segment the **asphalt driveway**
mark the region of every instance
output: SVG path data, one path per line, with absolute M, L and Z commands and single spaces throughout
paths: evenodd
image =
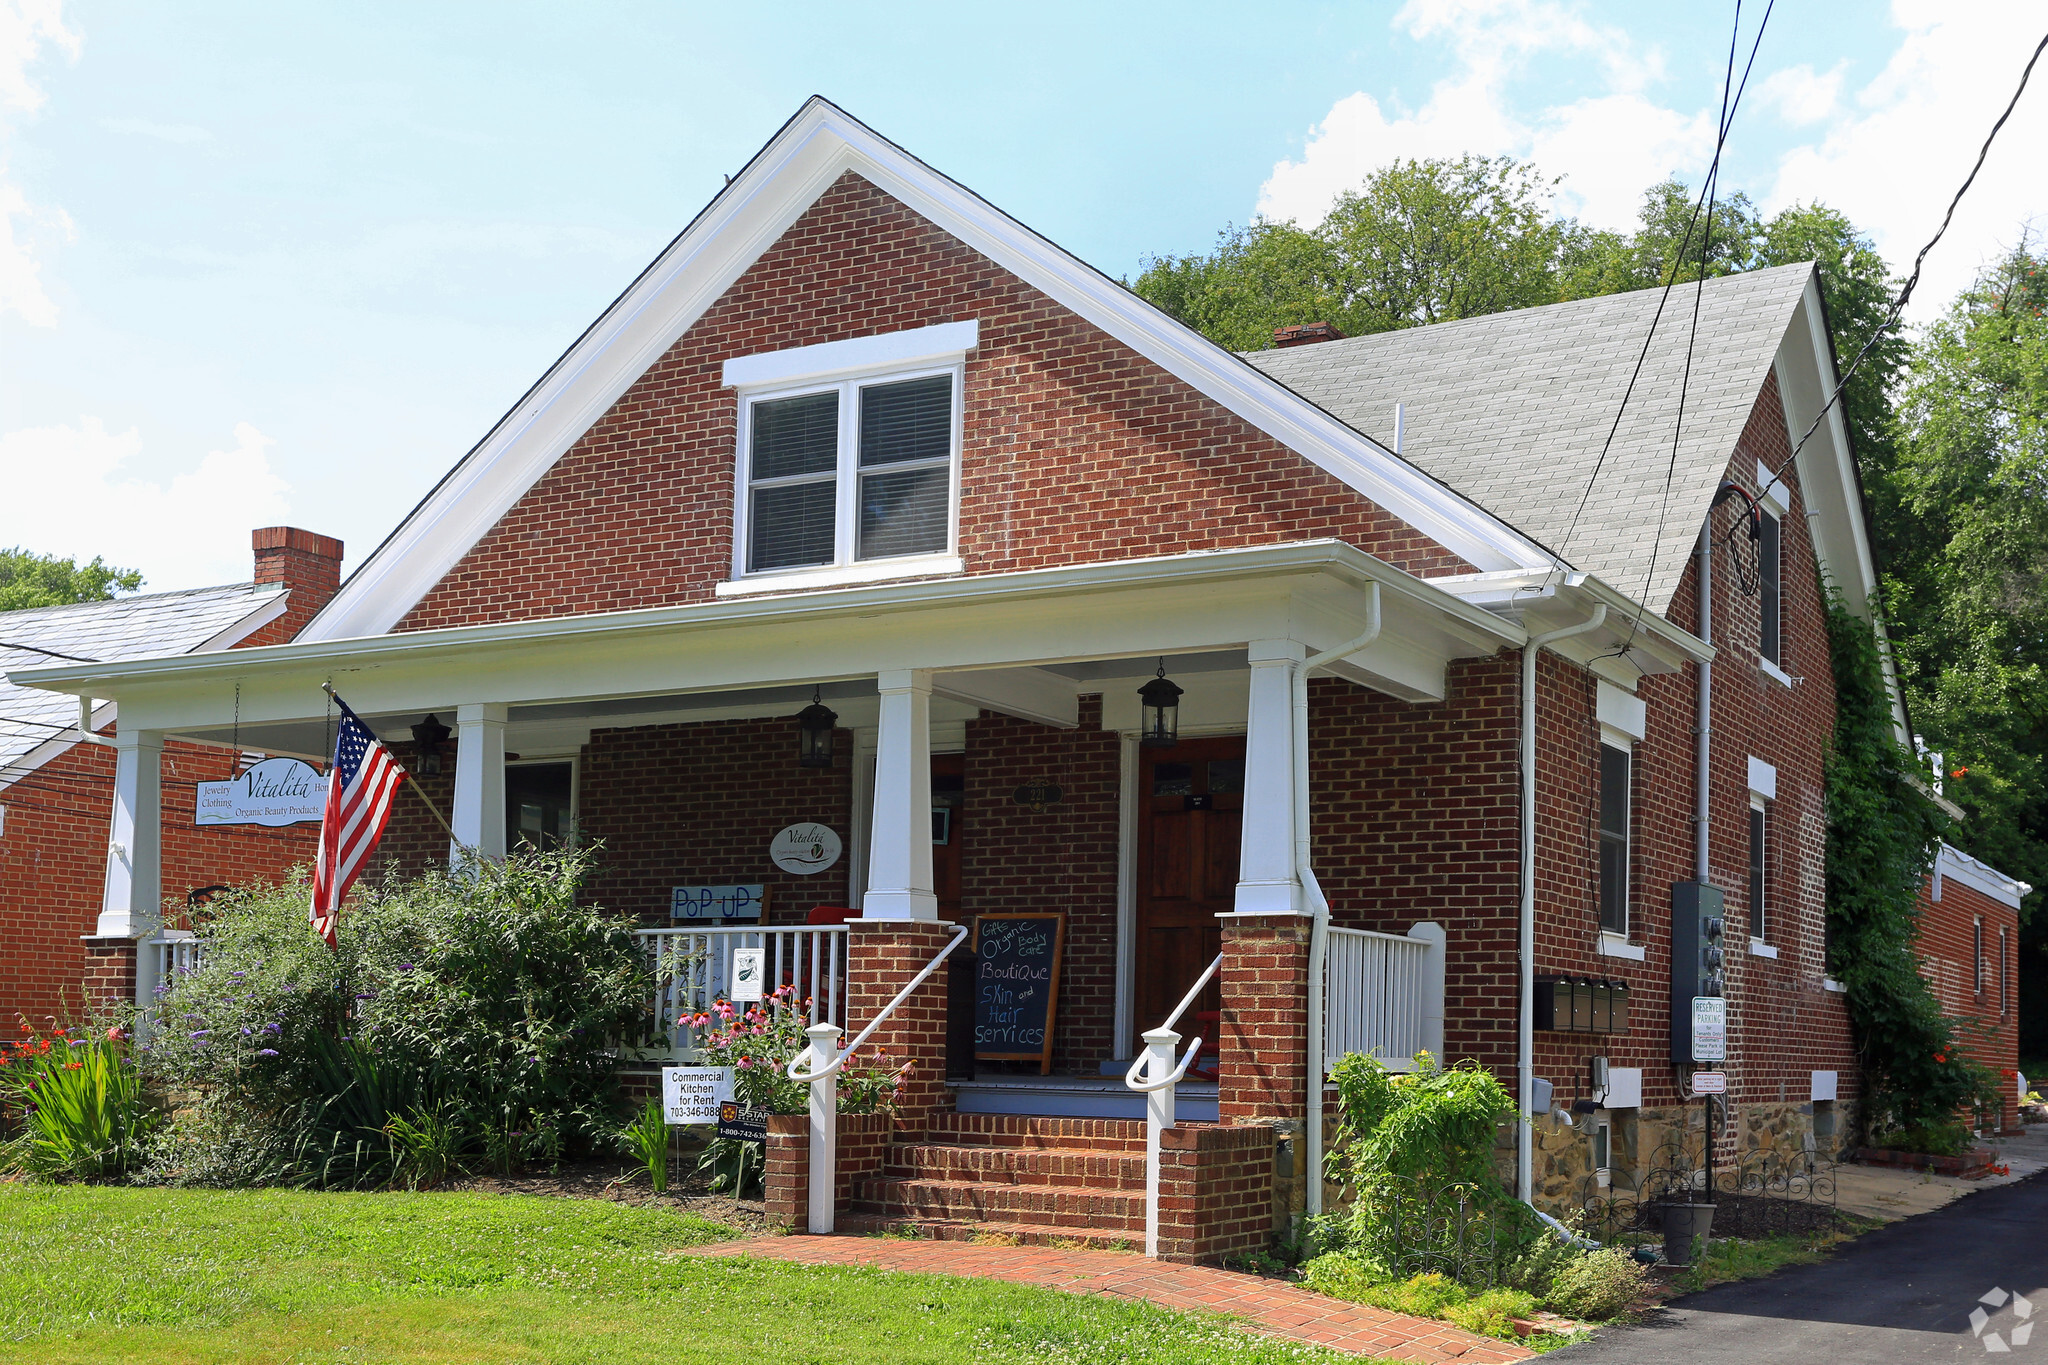
M 1675 1301 L 1644 1326 L 1603 1330 L 1595 1340 L 1544 1357 L 1559 1362 L 1624 1362 L 1633 1365 L 1808 1365 L 1819 1360 L 1897 1365 L 1982 1359 L 1994 1354 L 2017 1365 L 2032 1359 L 2048 1365 L 2048 1178 L 2036 1178 L 1970 1196 L 1934 1212 L 1887 1226 L 1850 1243 L 1826 1263 L 1785 1269 L 1765 1279 L 1724 1285 Z M 1995 1291 L 2026 1296 L 2024 1302 L 2007 1297 L 1996 1310 L 1979 1300 Z M 1981 1306 L 1989 1317 L 1981 1336 L 1972 1332 L 1971 1311 Z

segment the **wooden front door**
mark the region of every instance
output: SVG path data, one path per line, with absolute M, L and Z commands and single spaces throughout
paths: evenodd
M 1157 1028 L 1220 950 L 1221 933 L 1215 916 L 1232 910 L 1239 867 L 1245 740 L 1238 736 L 1187 740 L 1170 749 L 1139 750 L 1138 798 L 1139 810 L 1135 962 L 1136 1032 Z M 1214 982 L 1176 1028 L 1186 1038 L 1195 1030 L 1195 1013 L 1219 1008 L 1220 991 Z

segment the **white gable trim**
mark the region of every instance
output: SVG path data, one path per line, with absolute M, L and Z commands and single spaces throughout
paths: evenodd
M 821 99 L 814 96 L 360 567 L 300 638 L 329 640 L 386 633 L 497 523 L 583 433 L 846 171 L 852 170 L 933 223 L 1484 571 L 1550 565 L 1555 559 L 1544 548 L 1233 355 L 1196 334 Z
M 729 359 L 722 364 L 722 382 L 726 387 L 745 388 L 847 374 L 869 369 L 915 365 L 959 359 L 979 344 L 978 319 L 786 349 Z
M 2030 884 L 2011 877 L 1943 842 L 1938 846 L 1932 876 L 1932 899 L 1939 901 L 1941 883 L 1945 880 L 1953 880 L 1969 887 L 2007 907 L 2017 910 L 2033 888 Z

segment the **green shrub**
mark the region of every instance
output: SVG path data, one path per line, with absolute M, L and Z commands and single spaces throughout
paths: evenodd
M 152 1179 L 216 1179 L 234 1164 L 203 1148 L 207 1134 L 261 1132 L 268 1177 L 342 1187 L 443 1180 L 476 1153 L 500 1168 L 611 1144 L 614 1132 L 619 1043 L 640 1043 L 651 1021 L 651 980 L 630 921 L 579 900 L 593 867 L 586 851 L 522 853 L 474 873 L 437 871 L 367 889 L 343 915 L 338 950 L 330 950 L 307 926 L 304 875 L 277 887 L 245 890 L 218 900 L 200 934 L 200 966 L 167 984 L 150 1066 L 169 1086 L 202 1098 L 177 1139 L 159 1146 Z
M 1308 1288 L 1345 1300 L 1416 1316 L 1448 1321 L 1466 1330 L 1503 1339 L 1517 1339 L 1512 1320 L 1527 1317 L 1538 1306 L 1535 1295 L 1510 1287 L 1497 1287 L 1475 1293 L 1446 1274 L 1434 1271 L 1399 1279 L 1368 1257 L 1336 1251 L 1314 1258 L 1303 1266 L 1303 1282 Z
M 1507 1339 L 1519 1336 L 1513 1324 L 1514 1319 L 1526 1319 L 1537 1309 L 1537 1299 L 1529 1293 L 1508 1287 L 1497 1287 L 1479 1293 L 1464 1303 L 1446 1306 L 1441 1315 L 1445 1320 L 1475 1334 Z
M 43 1177 L 96 1178 L 120 1175 L 141 1163 L 146 1141 L 160 1117 L 145 1095 L 140 1071 L 130 1053 L 128 1034 L 116 1024 L 35 1030 L 24 1018 L 20 1026 L 24 1036 L 0 1054 L 0 1105 L 20 1112 L 23 1131 L 0 1151 L 0 1170 Z
M 1951 1157 L 1962 1156 L 1974 1146 L 1975 1138 L 1968 1125 L 1959 1121 L 1940 1122 L 1928 1121 L 1873 1134 L 1872 1145 L 1878 1148 L 1929 1155 Z
M 1547 1306 L 1564 1315 L 1589 1321 L 1601 1321 L 1617 1316 L 1644 1293 L 1649 1282 L 1647 1269 L 1634 1260 L 1624 1248 L 1608 1247 L 1571 1258 L 1555 1270 L 1546 1298 Z

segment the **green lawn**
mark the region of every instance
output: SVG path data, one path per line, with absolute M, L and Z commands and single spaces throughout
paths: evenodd
M 672 1213 L 584 1200 L 485 1195 L 179 1191 L 0 1184 L 0 1362 L 454 1362 L 660 1362 L 664 1365 L 831 1362 L 1229 1362 L 1233 1365 L 1350 1359 L 1247 1335 L 1216 1320 L 999 1283 L 676 1254 L 726 1234 L 723 1228 Z

